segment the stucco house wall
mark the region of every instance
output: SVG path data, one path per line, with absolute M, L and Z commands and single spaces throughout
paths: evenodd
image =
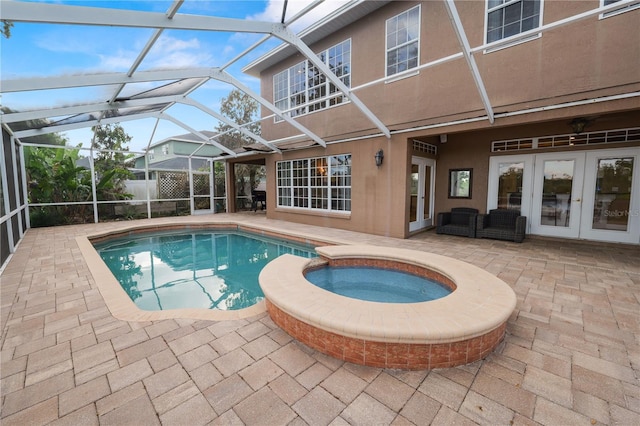
M 417 139 L 436 145 L 435 213 L 459 206 L 476 207 L 483 213 L 487 209 L 489 157 L 504 154 L 491 151 L 491 141 L 572 133 L 571 120 L 577 117 L 592 118 L 589 131 L 636 127 L 640 124 L 640 100 L 627 94 L 640 91 L 640 44 L 634 36 L 640 23 L 640 9 L 602 19 L 596 16 L 557 27 L 527 41 L 489 52 L 477 51 L 473 55 L 497 120 L 490 122 L 467 63 L 462 57 L 416 71 L 402 78 L 389 77 L 386 81 L 359 89 L 361 85 L 385 78 L 385 20 L 416 6 L 420 7 L 420 40 L 419 65 L 460 53 L 461 49 L 443 2 L 403 2 L 391 2 L 310 46 L 317 53 L 347 39 L 351 40 L 351 89 L 393 133 L 388 140 L 353 103 L 345 103 L 294 118 L 328 142 L 328 146 L 293 150 L 267 156 L 268 196 L 268 217 L 403 238 L 409 237 L 409 176 L 412 155 L 424 155 L 412 151 L 412 140 Z M 276 207 L 275 165 L 278 160 L 340 154 L 352 153 L 352 210 L 349 215 Z M 471 47 L 484 45 L 486 2 L 457 1 L 456 6 Z M 601 6 L 599 0 L 577 2 L 542 1 L 542 26 Z M 448 171 L 453 168 L 473 168 L 472 199 L 449 199 L 447 192 Z M 259 69 L 262 96 L 273 101 L 273 76 L 304 60 L 303 55 L 295 54 L 270 67 Z M 262 134 L 269 141 L 300 134 L 287 123 L 268 119 L 262 121 Z M 374 153 L 383 148 L 385 157 L 382 167 L 375 167 Z M 630 147 L 626 144 L 571 148 L 594 150 L 619 146 Z M 440 135 L 447 135 L 447 143 L 440 143 Z M 598 102 L 584 102 L 590 99 L 606 99 Z M 272 113 L 263 109 L 263 117 Z

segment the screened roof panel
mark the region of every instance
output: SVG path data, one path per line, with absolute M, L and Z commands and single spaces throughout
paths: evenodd
M 73 132 L 102 123 L 117 123 L 120 117 L 135 136 L 129 149 L 142 152 L 155 141 L 167 138 L 166 129 L 177 128 L 197 135 L 204 130 L 214 130 L 219 121 L 220 100 L 235 87 L 253 94 L 260 94 L 259 81 L 241 74 L 241 68 L 281 42 L 276 36 L 283 14 L 287 26 L 296 33 L 304 25 L 320 22 L 333 11 L 345 5 L 345 0 L 327 1 L 311 0 L 295 2 L 263 1 L 248 2 L 228 1 L 93 1 L 61 0 L 54 2 L 16 1 L 3 1 L 3 18 L 12 22 L 11 37 L 2 40 L 2 97 L 3 112 L 0 121 L 20 139 L 50 132 Z M 288 118 L 288 123 L 324 147 L 324 141 L 296 121 Z M 257 150 L 275 149 L 268 141 L 254 135 Z M 147 132 L 139 132 L 132 123 L 136 120 L 146 123 Z M 217 146 L 221 155 L 234 155 L 226 148 Z M 294 15 L 298 18 L 292 27 L 288 22 Z M 256 95 L 263 108 L 271 107 Z M 352 7 L 359 7 L 360 1 L 351 1 Z
M 110 117 L 120 116 L 121 117 L 144 113 L 159 112 L 168 107 L 171 103 L 161 103 L 157 104 L 152 104 L 135 107 L 125 108 L 121 108 L 107 111 L 107 116 Z
M 117 100 L 136 99 L 146 99 L 165 96 L 185 95 L 195 88 L 207 81 L 207 78 L 191 78 L 187 79 L 183 79 L 162 85 L 158 87 L 142 91 L 138 93 L 132 94 L 125 97 L 123 96 L 117 98 Z
M 47 126 L 41 126 L 37 128 L 52 126 L 60 126 L 64 125 L 81 123 L 98 120 L 100 117 L 100 113 L 88 113 L 84 114 L 77 114 L 60 120 L 54 121 L 50 121 Z
M 54 110 L 48 116 L 64 115 L 64 113 L 59 113 L 57 109 L 66 107 L 88 105 L 103 102 L 109 99 L 110 94 L 116 89 L 117 85 L 100 85 L 102 86 L 70 87 L 53 89 L 31 90 L 12 92 L 2 91 L 2 106 L 14 111 L 27 112 L 41 112 L 47 116 L 47 110 Z M 74 80 L 75 76 L 71 75 L 67 77 L 70 80 Z

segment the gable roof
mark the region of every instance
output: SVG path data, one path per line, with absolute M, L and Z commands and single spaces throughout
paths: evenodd
M 150 145 L 149 147 L 150 149 L 169 142 L 174 141 L 194 143 L 202 144 L 203 140 L 198 136 L 193 133 L 187 133 L 182 135 L 172 136 L 164 139 Z M 202 130 L 198 132 L 210 138 L 214 137 L 218 133 L 211 131 L 206 130 Z

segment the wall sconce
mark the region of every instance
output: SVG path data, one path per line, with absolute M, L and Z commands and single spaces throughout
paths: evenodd
M 586 127 L 586 126 L 590 124 L 592 120 L 587 119 L 589 118 L 581 117 L 577 117 L 579 118 L 574 118 L 569 124 L 575 134 L 579 134 L 583 132 Z
M 376 152 L 375 157 L 375 161 L 377 167 L 381 166 L 383 162 L 384 154 L 382 149 L 380 149 Z

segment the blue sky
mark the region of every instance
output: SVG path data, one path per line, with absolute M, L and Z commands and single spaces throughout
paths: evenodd
M 0 40 L 0 62 L 2 79 L 127 71 L 153 33 L 154 29 L 122 28 L 23 23 L 17 22 L 11 30 L 11 38 Z M 263 36 L 255 34 L 165 30 L 137 70 L 221 66 Z M 178 13 L 279 22 L 281 17 L 283 1 L 270 0 L 252 1 L 230 1 L 186 0 Z M 2 95 L 2 105 L 20 111 L 56 106 L 107 100 L 112 92 L 111 86 L 98 88 L 54 90 L 25 93 L 11 93 Z M 61 0 L 41 2 L 159 12 L 165 13 L 173 2 L 152 0 L 136 1 L 115 0 L 100 1 Z M 195 108 L 180 106 L 170 108 L 169 113 L 197 130 L 214 130 L 218 122 Z M 128 148 L 137 151 L 144 149 L 151 139 L 156 119 L 122 122 L 125 131 L 134 138 Z M 192 94 L 192 98 L 219 112 L 220 99 L 227 95 L 233 87 L 213 80 Z M 272 40 L 228 69 L 230 73 L 259 93 L 259 81 L 240 72 L 240 68 L 279 43 Z M 299 31 L 344 3 L 338 0 L 327 0 L 294 26 L 294 31 Z M 158 125 L 152 140 L 156 142 L 170 136 L 187 133 L 183 128 L 164 120 Z M 63 133 L 73 146 L 81 143 L 86 147 L 90 145 L 91 135 L 90 128 Z M 287 10 L 287 18 L 292 16 L 312 0 L 289 0 Z

